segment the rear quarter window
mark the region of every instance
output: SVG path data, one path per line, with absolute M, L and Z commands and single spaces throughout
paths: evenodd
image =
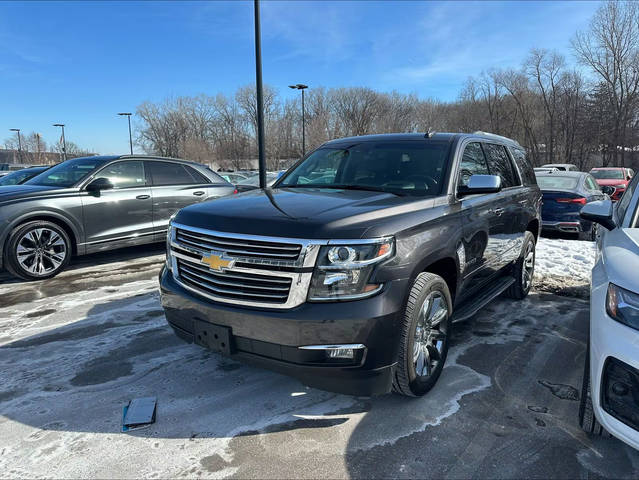
M 525 186 L 532 186 L 537 185 L 537 180 L 535 175 L 534 170 L 527 157 L 524 150 L 516 148 L 510 148 L 511 154 L 517 166 L 521 176 L 522 181 Z

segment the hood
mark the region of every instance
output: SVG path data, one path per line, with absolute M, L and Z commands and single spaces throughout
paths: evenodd
M 331 189 L 282 189 L 255 190 L 192 205 L 180 210 L 174 221 L 185 225 L 227 232 L 295 238 L 322 239 L 335 238 L 358 238 L 384 235 L 384 225 L 402 215 L 422 211 L 435 203 L 432 198 L 397 196 L 390 193 Z
M 58 187 L 43 186 L 35 185 L 10 185 L 6 186 L 0 186 L 0 202 L 23 198 L 40 196 L 46 192 L 58 192 L 67 189 L 62 189 Z
M 610 232 L 606 232 L 604 239 L 605 241 L 602 249 L 603 259 L 609 279 L 613 283 L 623 288 L 639 294 L 639 284 L 637 281 L 637 273 L 639 270 L 639 228 L 617 228 Z
M 624 184 L 626 187 L 629 182 L 628 180 L 622 179 L 596 179 L 597 183 L 601 186 L 612 186 Z

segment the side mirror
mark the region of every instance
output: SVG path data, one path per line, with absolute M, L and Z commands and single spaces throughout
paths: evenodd
M 86 187 L 86 191 L 92 193 L 97 193 L 103 190 L 107 190 L 115 188 L 114 186 L 108 178 L 100 177 L 90 182 Z
M 603 200 L 599 201 L 594 201 L 586 204 L 580 211 L 580 217 L 585 220 L 591 221 L 599 224 L 609 230 L 615 229 L 616 225 L 613 219 L 613 213 L 612 209 L 613 205 L 611 200 Z
M 463 195 L 481 194 L 496 193 L 501 191 L 501 177 L 496 175 L 472 175 L 469 180 L 468 185 L 464 186 L 463 185 L 458 188 L 458 194 Z
M 610 196 L 614 194 L 615 190 L 615 188 L 611 186 L 602 186 L 601 189 L 601 191 L 605 194 Z

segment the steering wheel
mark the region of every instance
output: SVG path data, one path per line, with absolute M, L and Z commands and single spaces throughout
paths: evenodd
M 428 190 L 437 189 L 439 183 L 434 178 L 427 175 L 422 175 L 416 174 L 418 175 L 412 175 L 406 178 L 407 181 L 420 182 L 424 182 Z

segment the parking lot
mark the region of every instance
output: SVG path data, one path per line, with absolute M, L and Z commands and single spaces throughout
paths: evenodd
M 38 283 L 17 282 L 0 273 L 0 468 L 3 477 L 106 478 L 226 477 L 309 478 L 361 477 L 454 478 L 638 478 L 639 453 L 613 438 L 588 438 L 578 426 L 577 416 L 588 324 L 588 268 L 594 254 L 591 243 L 543 238 L 539 244 L 536 288 L 524 302 L 498 299 L 469 321 L 455 325 L 452 347 L 442 377 L 432 392 L 419 400 L 390 395 L 372 398 L 356 398 L 310 389 L 290 378 L 240 364 L 179 341 L 165 323 L 157 292 L 157 276 L 164 257 L 162 246 L 142 247 L 83 257 L 56 278 Z M 148 428 L 121 434 L 122 407 L 133 397 L 158 396 L 157 422 Z

